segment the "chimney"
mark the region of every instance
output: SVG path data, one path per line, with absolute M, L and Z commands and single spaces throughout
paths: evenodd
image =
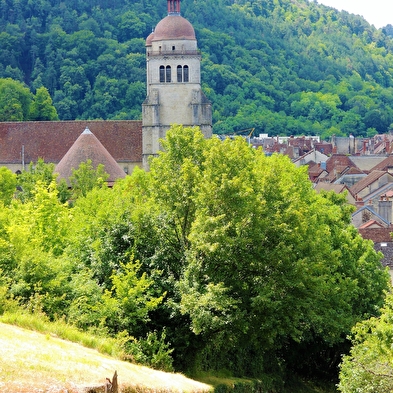
M 364 206 L 365 204 L 362 198 L 357 196 L 356 194 L 355 199 L 355 204 L 357 209 L 358 209 Z
M 392 220 L 392 202 L 390 201 L 386 198 L 383 198 L 382 195 L 380 199 L 378 202 L 378 214 L 382 217 L 388 222 L 391 222 Z
M 367 151 L 367 140 L 363 140 L 363 155 L 365 155 Z

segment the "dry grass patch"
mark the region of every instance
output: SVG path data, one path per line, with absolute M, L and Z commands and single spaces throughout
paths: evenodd
M 105 383 L 105 377 L 112 378 L 114 371 L 117 370 L 119 384 L 122 390 L 130 392 L 184 392 L 201 393 L 211 390 L 211 386 L 191 380 L 180 374 L 174 374 L 162 372 L 118 360 L 102 354 L 95 350 L 86 348 L 80 345 L 60 339 L 51 335 L 39 333 L 11 325 L 0 323 L 0 346 L 1 350 L 0 363 L 0 392 L 49 392 L 53 393 L 68 392 L 78 392 L 87 386 L 94 386 Z

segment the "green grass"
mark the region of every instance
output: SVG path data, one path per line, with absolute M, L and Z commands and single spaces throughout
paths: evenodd
M 17 326 L 45 334 L 53 335 L 62 339 L 77 343 L 85 347 L 97 350 L 101 353 L 110 355 L 117 358 L 121 358 L 122 352 L 117 340 L 107 337 L 102 337 L 85 332 L 83 332 L 71 325 L 66 324 L 64 321 L 60 320 L 53 322 L 48 321 L 44 315 L 31 314 L 23 311 L 17 311 L 15 312 L 7 312 L 0 316 L 0 322 Z
M 84 332 L 62 321 L 50 322 L 43 315 L 32 314 L 22 311 L 6 312 L 0 316 L 0 323 L 17 326 L 32 332 L 42 333 L 40 346 L 53 343 L 65 353 L 71 342 L 96 351 L 102 354 L 118 360 L 120 365 L 126 362 L 119 362 L 123 354 L 117 340 L 106 337 L 102 337 Z M 0 367 L 12 380 L 20 377 L 20 370 L 24 367 L 24 373 L 31 379 L 35 379 L 31 376 L 53 374 L 56 380 L 65 383 L 75 371 L 73 363 L 77 364 L 79 369 L 86 367 L 91 370 L 99 369 L 103 359 L 92 356 L 80 356 L 74 360 L 69 354 L 69 366 L 65 365 L 61 371 L 51 368 L 56 362 L 57 351 L 44 352 L 38 355 L 36 350 L 32 356 L 36 357 L 38 362 L 30 362 L 23 359 L 18 355 L 16 360 L 2 365 L 0 359 Z M 122 373 L 123 378 L 125 373 L 132 375 L 133 384 L 129 384 L 123 389 L 123 393 L 165 393 L 179 391 L 159 386 L 161 379 L 157 379 L 157 373 L 166 374 L 143 367 L 126 363 L 128 365 Z M 199 393 L 210 391 L 215 387 L 224 385 L 231 386 L 238 384 L 243 384 L 250 380 L 232 377 L 224 373 L 218 374 L 204 373 L 192 376 L 192 380 L 182 377 L 186 381 L 199 381 L 203 387 L 195 388 L 188 382 L 183 382 L 184 386 L 181 391 L 193 393 Z M 333 383 L 321 383 L 310 381 L 305 381 L 294 378 L 281 393 L 336 393 L 337 391 Z M 0 338 L 15 342 L 15 337 L 11 335 L 7 337 L 5 330 L 0 333 Z M 171 376 L 180 374 L 167 374 L 170 381 Z M 30 344 L 26 341 L 26 347 L 29 348 Z M 0 375 L 0 391 L 2 380 Z M 27 359 L 31 356 L 26 352 Z M 60 342 L 56 339 L 67 340 Z
M 106 378 L 111 378 L 116 370 L 117 371 L 122 392 L 161 393 L 173 392 L 204 393 L 212 391 L 212 387 L 177 373 L 166 373 L 120 360 L 73 342 L 59 338 L 58 333 L 65 336 L 77 338 L 79 342 L 84 341 L 101 348 L 101 340 L 93 341 L 83 335 L 75 334 L 75 329 L 65 329 L 57 323 L 53 324 L 42 320 L 35 320 L 25 315 L 15 315 L 7 314 L 0 318 L 0 345 L 1 349 L 0 364 L 0 391 L 6 391 L 24 393 L 35 391 L 47 392 L 64 391 L 71 393 L 79 392 L 89 386 L 102 386 Z

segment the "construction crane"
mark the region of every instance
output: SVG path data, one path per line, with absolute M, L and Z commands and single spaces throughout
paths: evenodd
M 232 139 L 236 136 L 240 136 L 240 134 L 244 134 L 245 132 L 250 131 L 247 135 L 246 138 L 249 144 L 251 139 L 251 138 L 255 130 L 255 128 L 249 128 L 241 130 L 233 132 L 235 133 L 229 134 L 225 134 L 217 135 L 223 139 L 228 138 Z
M 251 138 L 255 130 L 255 127 L 251 128 L 249 128 L 238 131 L 233 134 L 233 136 L 249 131 L 251 131 L 247 134 L 246 139 L 249 145 L 250 143 L 251 145 Z

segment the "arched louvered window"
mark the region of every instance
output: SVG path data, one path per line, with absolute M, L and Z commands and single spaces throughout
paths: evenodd
M 166 75 L 165 79 L 167 79 L 164 81 L 168 82 L 171 82 L 171 68 L 170 66 L 166 66 Z
M 162 65 L 161 64 L 159 71 L 160 83 L 164 83 L 165 81 L 165 67 Z
M 188 65 L 185 65 L 183 68 L 183 81 L 185 82 L 189 82 L 189 69 Z
M 183 67 L 180 65 L 178 65 L 177 68 L 177 82 L 182 82 L 183 80 Z

